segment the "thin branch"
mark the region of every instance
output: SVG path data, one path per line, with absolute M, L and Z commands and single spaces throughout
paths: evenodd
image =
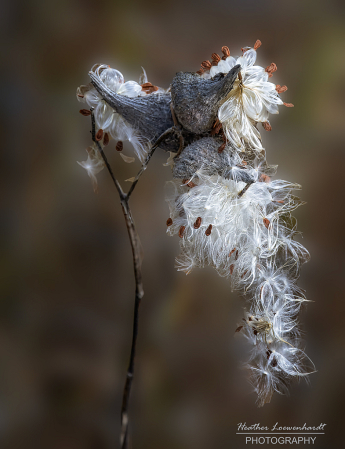
M 116 178 L 107 159 L 100 142 L 96 140 L 94 108 L 90 108 L 91 112 L 91 120 L 92 128 L 91 133 L 93 142 L 95 143 L 100 153 L 117 190 L 119 195 L 131 246 L 135 280 L 135 295 L 132 338 L 131 349 L 125 384 L 123 394 L 121 412 L 121 430 L 120 439 L 121 449 L 127 449 L 128 445 L 128 427 L 129 423 L 128 412 L 129 400 L 133 378 L 135 355 L 139 321 L 139 308 L 141 300 L 144 295 L 142 276 L 140 250 L 139 240 L 130 208 L 129 203 L 129 199 L 137 184 L 140 177 L 146 169 L 148 164 L 156 149 L 167 136 L 173 133 L 178 134 L 180 141 L 180 146 L 183 146 L 183 139 L 181 131 L 174 126 L 166 130 L 156 141 L 153 145 L 127 194 L 125 194 L 120 184 Z
M 151 148 L 141 168 L 135 178 L 127 194 L 127 199 L 129 199 L 133 191 L 136 186 L 139 179 L 142 174 L 146 169 L 149 162 L 155 151 L 159 145 L 168 135 L 172 133 L 176 133 L 177 131 L 175 127 L 170 127 L 172 128 L 167 129 L 156 141 Z
M 114 183 L 116 188 L 117 189 L 121 200 L 125 198 L 125 194 L 120 184 L 114 175 L 111 167 L 107 159 L 102 147 L 99 142 L 96 139 L 95 127 L 94 108 L 92 107 L 90 108 L 91 114 L 91 120 L 92 128 L 91 133 L 93 142 L 96 144 L 99 151 Z

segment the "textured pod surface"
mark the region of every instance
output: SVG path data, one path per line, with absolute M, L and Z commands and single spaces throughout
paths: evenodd
M 213 79 L 207 79 L 201 78 L 197 73 L 183 72 L 178 72 L 175 76 L 172 83 L 171 90 L 172 101 L 177 118 L 181 125 L 187 130 L 197 134 L 201 134 L 210 131 L 217 117 L 217 113 L 220 106 L 231 90 L 239 72 L 241 67 L 240 65 L 236 65 L 226 75 L 220 74 L 216 75 Z
M 238 180 L 249 183 L 254 181 L 246 169 L 237 166 L 238 158 L 230 156 L 228 152 L 218 153 L 218 149 L 223 143 L 222 138 L 206 137 L 198 140 L 188 145 L 178 157 L 174 159 L 175 163 L 173 169 L 173 177 L 180 179 L 190 179 L 198 170 L 202 168 L 204 172 L 210 175 L 218 174 L 230 179 L 235 178 Z
M 171 93 L 150 94 L 145 96 L 132 98 L 117 94 L 107 87 L 94 72 L 88 72 L 92 83 L 104 100 L 132 126 L 144 137 L 153 142 L 165 131 L 174 125 L 170 107 L 171 101 Z M 173 135 L 160 144 L 160 148 L 168 151 L 177 152 L 179 147 L 178 139 Z

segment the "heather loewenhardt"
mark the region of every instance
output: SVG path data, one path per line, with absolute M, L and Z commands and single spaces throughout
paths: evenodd
M 324 428 L 327 424 L 322 423 L 318 426 L 309 426 L 305 423 L 301 426 L 280 426 L 278 422 L 270 429 L 268 426 L 262 426 L 258 423 L 248 426 L 244 423 L 238 423 L 238 430 L 237 434 L 242 434 L 246 436 L 246 444 L 315 444 L 316 436 L 324 434 Z M 249 434 L 257 436 L 247 436 Z
M 303 426 L 279 426 L 279 422 L 275 422 L 277 423 L 270 429 L 266 426 L 260 426 L 260 422 L 252 425 L 248 427 L 246 423 L 239 423 L 238 426 L 238 431 L 272 431 L 270 432 L 277 431 L 324 431 L 324 427 L 327 425 L 322 423 L 318 426 L 308 426 L 305 422 Z

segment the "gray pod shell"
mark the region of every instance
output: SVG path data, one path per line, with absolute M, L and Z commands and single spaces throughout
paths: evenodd
M 187 130 L 196 134 L 201 134 L 210 131 L 217 117 L 218 109 L 232 89 L 234 83 L 241 68 L 241 65 L 235 65 L 226 75 L 218 74 L 211 79 L 205 79 L 196 73 L 184 72 L 178 72 L 173 79 L 171 87 L 171 93 L 174 110 L 179 123 Z
M 251 183 L 255 181 L 246 168 L 238 167 L 233 157 L 229 153 L 225 151 L 218 153 L 218 148 L 222 145 L 223 141 L 220 137 L 206 137 L 198 140 L 187 146 L 180 155 L 174 159 L 173 174 L 173 178 L 184 179 L 190 179 L 198 170 L 202 168 L 204 172 L 211 176 L 217 174 L 229 179 Z
M 123 95 L 118 95 L 107 87 L 94 72 L 89 72 L 91 82 L 103 99 L 135 129 L 143 136 L 153 143 L 161 134 L 174 125 L 170 107 L 171 101 L 171 93 L 158 93 L 150 94 L 140 97 L 130 98 Z M 177 152 L 179 145 L 178 139 L 173 135 L 160 144 L 160 148 L 168 151 Z

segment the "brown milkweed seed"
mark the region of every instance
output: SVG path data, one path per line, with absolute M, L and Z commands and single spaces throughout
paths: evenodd
M 194 226 L 195 229 L 199 229 L 202 221 L 202 218 L 200 217 L 198 217 L 195 222 L 193 226 Z
M 210 224 L 205 232 L 206 236 L 209 236 L 211 234 L 212 228 L 212 224 Z
M 218 152 L 219 154 L 223 152 L 225 148 L 226 144 L 227 143 L 223 143 L 218 149 Z
M 269 122 L 265 121 L 267 122 L 262 122 L 262 124 L 263 128 L 267 131 L 271 131 L 272 129 L 272 127 Z
M 206 60 L 207 61 L 203 61 L 201 64 L 201 67 L 207 70 L 211 68 L 212 67 L 212 63 L 211 65 L 210 61 Z
M 221 59 L 219 55 L 216 53 L 212 53 L 212 55 L 211 56 L 213 61 L 217 64 L 218 64 L 218 63 Z
M 233 273 L 234 268 L 234 264 L 231 264 L 230 267 L 230 275 L 234 274 Z
M 267 218 L 264 218 L 263 221 L 264 224 L 267 229 L 269 228 L 270 222 Z
M 123 150 L 123 143 L 122 141 L 118 141 L 116 145 L 116 150 L 120 152 L 121 151 Z
M 105 132 L 103 142 L 104 146 L 108 145 L 110 140 L 109 135 L 110 134 L 106 133 Z
M 91 111 L 86 109 L 82 109 L 78 112 L 84 116 L 88 116 L 91 115 Z
M 231 256 L 236 250 L 236 248 L 233 248 L 230 253 L 229 256 Z
M 103 136 L 103 129 L 99 129 L 97 133 L 96 134 L 95 139 L 96 137 L 96 141 L 98 141 L 102 140 Z
M 240 332 L 243 327 L 243 325 L 239 326 L 235 331 L 235 333 L 238 332 Z
M 183 238 L 183 234 L 185 229 L 185 226 L 181 226 L 179 230 L 179 234 L 178 234 L 180 238 Z
M 223 52 L 225 58 L 229 57 L 230 55 L 230 51 L 228 47 L 227 46 L 223 46 L 222 48 L 222 52 Z
M 170 218 L 168 218 L 166 222 L 166 224 L 168 227 L 172 225 L 173 224 L 173 220 Z
M 261 174 L 260 178 L 259 179 L 260 182 L 264 182 L 269 183 L 271 179 L 268 175 L 264 174 Z
M 275 87 L 276 90 L 279 94 L 284 92 L 288 90 L 287 86 L 285 84 L 284 86 L 276 85 L 276 89 Z

